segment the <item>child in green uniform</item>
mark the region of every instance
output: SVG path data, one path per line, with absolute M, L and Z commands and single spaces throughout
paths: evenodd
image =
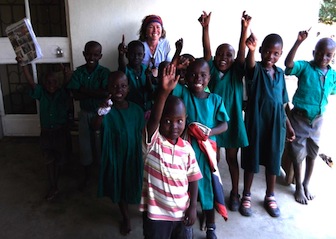
M 53 200 L 59 192 L 58 184 L 59 180 L 60 169 L 67 161 L 71 153 L 71 137 L 68 123 L 68 116 L 69 108 L 71 105 L 71 98 L 69 93 L 66 89 L 65 86 L 67 82 L 65 81 L 63 86 L 60 87 L 60 83 L 55 72 L 51 72 L 47 73 L 42 84 L 36 84 L 29 70 L 28 64 L 22 67 L 25 77 L 31 88 L 31 92 L 30 93 L 31 97 L 39 101 L 41 133 L 40 136 L 40 144 L 43 155 L 46 161 L 47 171 L 49 183 L 49 189 L 46 198 L 49 201 Z M 21 62 L 21 58 L 16 58 L 19 64 Z
M 120 226 L 120 233 L 124 235 L 128 234 L 131 230 L 130 218 L 128 211 L 128 204 L 137 204 L 140 202 L 142 183 L 143 166 L 141 145 L 142 133 L 144 126 L 144 111 L 136 104 L 126 100 L 127 95 L 129 92 L 129 82 L 126 76 L 122 71 L 112 72 L 108 80 L 108 87 L 109 97 L 111 101 L 107 100 L 100 109 L 94 121 L 94 129 L 99 130 L 101 127 L 102 135 L 102 152 L 100 173 L 99 179 L 98 196 L 106 196 L 110 197 L 113 203 L 118 203 L 123 219 Z
M 291 111 L 289 117 L 295 132 L 296 138 L 289 146 L 289 154 L 293 161 L 293 165 L 296 188 L 294 196 L 296 201 L 302 204 L 307 204 L 308 200 L 312 200 L 315 196 L 308 190 L 309 182 L 313 171 L 315 159 L 318 153 L 320 136 L 323 119 L 323 114 L 325 111 L 329 95 L 336 93 L 336 71 L 331 68 L 330 64 L 335 55 L 336 49 L 336 44 L 334 40 L 330 38 L 323 38 L 318 41 L 313 52 L 313 61 L 293 61 L 297 50 L 301 44 L 308 36 L 308 31 L 300 31 L 296 40 L 285 61 L 286 68 L 285 73 L 289 75 L 295 75 L 298 79 L 298 87 L 293 97 L 293 103 L 294 107 Z M 306 158 L 306 168 L 303 182 L 301 176 L 302 161 Z
M 151 110 L 153 102 L 152 101 L 152 94 L 154 90 L 154 86 L 152 84 L 151 79 L 148 75 L 146 71 L 147 67 L 142 61 L 144 57 L 144 46 L 142 42 L 137 40 L 134 40 L 129 43 L 127 47 L 127 51 L 125 53 L 125 47 L 124 42 L 120 43 L 118 48 L 119 54 L 119 65 L 118 70 L 119 70 L 125 73 L 130 82 L 129 89 L 130 87 L 130 92 L 127 97 L 127 100 L 131 101 L 139 105 L 145 112 L 149 112 Z M 128 65 L 125 64 L 123 58 L 125 54 L 128 60 Z M 145 114 L 148 115 L 148 113 Z
M 196 122 L 206 126 L 211 129 L 208 136 L 211 140 L 216 141 L 216 135 L 217 135 L 227 130 L 227 122 L 229 118 L 224 107 L 222 98 L 216 94 L 205 92 L 204 90 L 207 86 L 210 79 L 210 70 L 206 61 L 202 59 L 197 59 L 191 63 L 187 69 L 186 77 L 187 87 L 178 83 L 172 93 L 174 95 L 182 98 L 185 104 L 187 111 L 187 126 L 191 123 Z M 216 238 L 215 229 L 215 220 L 214 207 L 215 209 L 214 189 L 212 185 L 211 170 L 208 158 L 205 152 L 202 151 L 198 143 L 198 139 L 192 136 L 191 143 L 195 152 L 197 161 L 201 170 L 203 178 L 199 180 L 198 185 L 199 193 L 198 193 L 202 208 L 206 217 L 207 237 L 209 239 Z
M 254 57 L 257 46 L 257 40 L 253 32 L 245 43 L 249 49 L 246 61 L 246 80 L 248 87 L 248 99 L 245 117 L 245 123 L 248 135 L 249 145 L 242 149 L 242 167 L 244 170 L 244 189 L 239 210 L 242 215 L 247 216 L 251 216 L 252 212 L 251 205 L 251 190 L 254 174 L 259 172 L 259 165 L 265 166 L 266 186 L 266 194 L 264 200 L 264 206 L 268 213 L 273 217 L 279 217 L 280 211 L 275 200 L 274 192 L 275 188 L 276 177 L 280 172 L 280 165 L 287 131 L 287 140 L 291 141 L 295 137 L 294 132 L 287 117 L 283 106 L 288 102 L 288 98 L 283 70 L 275 65 L 282 54 L 283 42 L 281 37 L 276 34 L 270 34 L 265 37 L 259 50 L 261 57 L 261 62 L 256 62 Z
M 100 154 L 100 138 L 99 133 L 92 129 L 91 124 L 92 119 L 95 117 L 98 107 L 107 97 L 107 92 L 106 88 L 107 84 L 107 80 L 110 73 L 109 69 L 100 65 L 99 62 L 102 56 L 102 48 L 101 44 L 95 41 L 90 41 L 85 44 L 83 55 L 87 64 L 79 66 L 74 72 L 68 85 L 68 89 L 72 90 L 74 99 L 80 101 L 79 124 L 79 137 L 80 159 L 81 164 L 84 166 L 85 174 L 83 183 L 81 184 L 81 188 L 85 188 L 91 175 L 91 166 L 94 160 L 98 158 Z
M 219 95 L 223 98 L 225 108 L 230 118 L 228 122 L 228 130 L 221 134 L 217 135 L 218 158 L 220 155 L 220 147 L 225 147 L 226 159 L 231 177 L 232 187 L 228 206 L 230 210 L 237 211 L 239 207 L 239 201 L 240 195 L 238 194 L 239 176 L 239 169 L 237 156 L 239 148 L 246 147 L 248 143 L 246 131 L 243 119 L 243 83 L 245 56 L 245 42 L 247 38 L 247 32 L 251 17 L 244 12 L 241 19 L 241 26 L 242 26 L 238 52 L 235 60 L 235 51 L 233 47 L 226 43 L 222 44 L 217 47 L 216 53 L 214 58 L 212 58 L 209 34 L 209 26 L 211 13 L 207 14 L 205 11 L 199 19 L 203 29 L 203 44 L 204 58 L 208 63 L 210 67 L 211 78 L 209 84 L 210 91 Z

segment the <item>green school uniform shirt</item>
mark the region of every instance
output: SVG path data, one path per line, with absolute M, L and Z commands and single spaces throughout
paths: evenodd
M 89 89 L 106 89 L 107 85 L 107 81 L 110 73 L 109 69 L 98 64 L 94 71 L 90 75 L 88 72 L 85 65 L 80 66 L 74 71 L 70 81 L 66 88 L 70 89 L 79 90 L 82 86 Z M 81 110 L 84 110 L 88 112 L 96 112 L 100 105 L 105 99 L 88 98 L 80 100 L 80 106 Z
M 328 72 L 324 75 L 322 71 L 315 65 L 313 61 L 295 61 L 293 68 L 285 68 L 285 74 L 290 75 L 295 75 L 298 79 L 298 87 L 295 92 L 293 98 L 293 102 L 294 107 L 304 111 L 308 119 L 312 121 L 319 115 L 323 114 L 326 110 L 326 106 L 328 103 L 328 95 L 336 93 L 336 74 L 335 70 L 328 66 Z M 322 83 L 324 78 L 324 84 Z
M 59 89 L 51 95 L 40 85 L 38 83 L 35 88 L 30 92 L 30 96 L 35 99 L 39 100 L 40 112 L 40 123 L 42 128 L 50 129 L 57 128 L 63 126 L 67 124 L 69 104 L 69 96 L 68 92 L 64 89 Z

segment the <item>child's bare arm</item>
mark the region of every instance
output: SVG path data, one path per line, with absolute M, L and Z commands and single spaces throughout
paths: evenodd
M 175 44 L 176 48 L 176 50 L 171 62 L 173 64 L 177 67 L 178 67 L 178 63 L 180 55 L 182 51 L 183 45 L 183 39 L 181 38 L 177 40 Z
M 242 13 L 241 22 L 241 33 L 239 42 L 239 46 L 237 54 L 236 61 L 241 64 L 244 64 L 245 60 L 245 54 L 246 44 L 248 29 L 251 20 L 251 16 L 247 15 L 245 11 Z
M 204 10 L 203 13 L 198 20 L 201 23 L 202 27 L 202 36 L 203 52 L 203 56 L 206 61 L 208 61 L 210 60 L 212 55 L 211 50 L 210 40 L 209 33 L 209 26 L 211 15 L 211 11 L 208 15 Z
M 227 122 L 224 122 L 220 123 L 215 127 L 211 129 L 209 136 L 217 135 L 224 132 L 228 129 L 228 125 Z
M 190 199 L 190 203 L 188 208 L 185 213 L 184 223 L 186 226 L 190 226 L 194 224 L 197 218 L 197 206 L 198 188 L 198 181 L 192 181 L 194 182 L 189 182 L 189 186 L 188 190 Z
M 28 83 L 33 90 L 36 86 L 36 85 L 32 76 L 29 70 L 29 69 L 28 65 L 23 65 L 25 66 L 21 66 L 22 69 L 27 82 L 28 82 Z M 20 63 L 22 62 L 22 58 L 18 57 L 16 57 L 16 61 L 21 65 Z
M 118 70 L 124 72 L 125 72 L 126 68 L 126 65 L 125 56 L 127 52 L 127 46 L 125 44 L 125 38 L 123 33 L 122 37 L 122 41 L 118 46 Z
M 255 52 L 257 45 L 257 39 L 253 33 L 251 33 L 251 35 L 247 38 L 246 42 L 246 46 L 247 46 L 249 50 L 247 55 L 246 62 L 246 68 L 249 73 L 253 68 L 254 68 L 256 63 L 255 62 Z
M 170 64 L 165 67 L 163 71 L 162 78 L 160 81 L 160 84 L 157 91 L 156 96 L 147 125 L 148 138 L 151 138 L 158 126 L 161 119 L 162 114 L 166 99 L 175 87 L 180 77 L 175 75 L 176 71 L 176 67 L 172 64 Z
M 294 64 L 294 58 L 297 51 L 297 50 L 301 44 L 308 36 L 308 30 L 304 30 L 306 31 L 300 31 L 298 35 L 298 37 L 293 46 L 289 52 L 285 60 L 285 66 L 289 68 L 293 68 Z

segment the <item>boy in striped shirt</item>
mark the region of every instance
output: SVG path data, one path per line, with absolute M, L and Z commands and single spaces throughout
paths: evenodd
M 185 228 L 192 226 L 196 219 L 196 214 L 198 187 L 198 181 L 202 176 L 191 145 L 180 137 L 184 130 L 186 119 L 186 110 L 182 100 L 170 94 L 178 82 L 179 76 L 175 76 L 176 69 L 174 65 L 168 65 L 163 69 L 163 74 L 150 117 L 144 131 L 143 144 L 144 168 L 144 176 L 142 196 L 139 210 L 143 212 L 143 226 L 145 239 L 158 239 L 187 238 L 186 232 L 191 232 Z

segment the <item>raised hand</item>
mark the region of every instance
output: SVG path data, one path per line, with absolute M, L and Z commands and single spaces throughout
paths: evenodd
M 118 45 L 118 49 L 119 53 L 123 55 L 127 53 L 127 46 L 125 44 L 125 38 L 123 33 L 122 38 L 122 42 Z
M 176 75 L 176 67 L 172 64 L 168 64 L 163 70 L 162 78 L 161 83 L 161 89 L 167 92 L 171 92 L 175 87 L 180 77 L 179 75 Z
M 304 30 L 299 32 L 298 35 L 297 41 L 299 42 L 303 42 L 308 36 L 308 31 L 309 33 L 310 27 L 308 30 Z
M 251 34 L 247 39 L 246 42 L 246 46 L 248 47 L 250 51 L 254 51 L 256 48 L 257 44 L 257 40 L 256 36 L 252 33 Z
M 252 18 L 252 17 L 247 14 L 246 15 L 246 11 L 243 11 L 241 20 L 242 28 L 246 28 L 244 29 L 248 28 L 249 25 Z
M 202 26 L 203 27 L 208 27 L 209 23 L 210 23 L 211 13 L 211 11 L 208 15 L 204 10 L 203 13 L 198 19 L 198 20 Z
M 175 44 L 176 48 L 176 52 L 177 51 L 181 52 L 183 47 L 183 38 L 181 38 L 177 40 Z

